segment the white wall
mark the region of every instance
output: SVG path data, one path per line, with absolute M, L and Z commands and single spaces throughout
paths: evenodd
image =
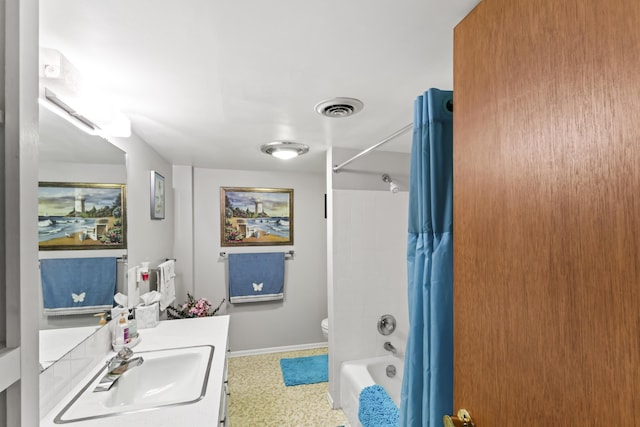
M 76 163 L 51 162 L 41 159 L 38 165 L 38 181 L 60 182 L 83 183 L 103 183 L 126 184 L 127 178 L 125 159 L 125 153 L 122 154 L 123 164 L 98 164 Z
M 285 301 L 226 305 L 226 312 L 231 315 L 230 334 L 230 351 L 248 351 L 268 348 L 312 344 L 325 341 L 321 331 L 320 323 L 327 313 L 326 258 L 326 224 L 324 216 L 325 181 L 323 175 L 292 173 L 257 172 L 233 170 L 216 170 L 195 168 L 193 174 L 193 231 L 188 222 L 176 224 L 176 235 L 193 232 L 194 274 L 194 291 L 196 297 L 206 297 L 216 305 L 224 298 L 228 298 L 226 260 L 219 256 L 220 252 L 266 252 L 295 250 L 294 259 L 285 261 Z M 245 187 L 290 188 L 294 189 L 294 246 L 248 247 L 229 248 L 220 246 L 220 187 Z M 189 255 L 178 250 L 175 255 L 179 260 Z M 189 191 L 183 184 L 178 191 Z
M 328 182 L 333 188 L 330 194 L 332 219 L 330 223 L 332 239 L 329 286 L 330 306 L 330 378 L 329 391 L 335 406 L 339 406 L 340 365 L 343 361 L 366 358 L 388 354 L 382 345 L 389 340 L 403 356 L 407 340 L 409 324 L 408 319 L 407 278 L 406 254 L 408 219 L 408 196 L 407 187 L 410 155 L 377 151 L 357 160 L 357 171 L 336 173 Z M 396 332 L 388 336 L 383 336 L 377 332 L 377 320 L 384 314 L 392 314 L 397 320 Z M 328 164 L 338 164 L 357 152 L 335 149 L 330 151 Z M 389 173 L 395 181 L 397 176 L 402 191 L 395 194 L 390 193 L 388 184 L 382 182 L 382 173 Z
M 2 294 L 0 316 L 5 317 L 0 323 L 3 329 L 0 334 L 0 426 L 38 426 L 38 314 L 33 308 L 33 296 L 37 291 L 37 248 L 33 243 L 37 236 L 37 223 L 29 219 L 37 216 L 37 145 L 38 139 L 37 86 L 38 2 L 33 0 L 9 0 L 0 7 L 2 38 L 0 45 L 0 73 L 1 85 L 0 108 L 5 114 L 0 138 L 3 164 L 0 168 L 2 179 L 0 224 L 4 229 L 0 252 L 3 258 L 0 262 L 0 290 Z

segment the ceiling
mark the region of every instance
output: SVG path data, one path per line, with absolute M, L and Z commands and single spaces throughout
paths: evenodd
M 326 148 L 333 146 L 363 150 L 412 122 L 414 98 L 431 87 L 453 89 L 453 28 L 480 0 L 326 0 L 320 3 L 295 0 L 257 1 L 190 0 L 186 2 L 163 0 L 57 0 L 40 2 L 40 46 L 58 50 L 70 60 L 93 89 L 109 96 L 132 121 L 132 131 L 173 164 L 222 169 L 324 172 Z M 318 102 L 335 97 L 353 97 L 364 102 L 363 110 L 349 118 L 326 118 L 313 109 Z M 308 154 L 287 162 L 261 154 L 260 145 L 275 140 L 296 141 L 311 146 Z M 386 144 L 380 150 L 410 152 L 409 133 Z

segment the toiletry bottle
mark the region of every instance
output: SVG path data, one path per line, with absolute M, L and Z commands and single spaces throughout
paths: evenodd
M 128 320 L 129 332 L 129 336 L 130 340 L 136 339 L 138 335 L 137 328 L 137 322 L 134 316 L 134 310 L 132 309 L 130 314 L 129 315 Z
M 121 345 L 129 343 L 129 328 L 127 323 L 127 319 L 124 312 L 122 312 L 118 323 L 116 339 L 116 343 Z
M 112 343 L 115 350 L 115 346 L 123 346 L 124 344 L 124 339 L 123 330 L 120 321 L 120 319 L 118 319 L 113 328 L 113 336 Z

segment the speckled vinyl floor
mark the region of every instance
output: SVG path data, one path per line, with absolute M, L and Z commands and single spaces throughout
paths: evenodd
M 252 356 L 234 357 L 228 358 L 228 382 L 230 394 L 229 398 L 228 417 L 230 427 L 334 427 L 348 425 L 343 411 L 331 409 L 327 399 L 328 383 L 323 383 L 286 387 L 283 382 L 279 359 L 286 358 L 326 354 L 327 348 L 274 353 Z

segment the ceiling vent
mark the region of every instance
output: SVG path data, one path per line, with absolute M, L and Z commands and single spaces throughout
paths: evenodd
M 359 99 L 341 97 L 339 98 L 335 98 L 322 101 L 315 106 L 315 110 L 320 114 L 327 117 L 338 118 L 348 117 L 362 110 L 363 104 Z

